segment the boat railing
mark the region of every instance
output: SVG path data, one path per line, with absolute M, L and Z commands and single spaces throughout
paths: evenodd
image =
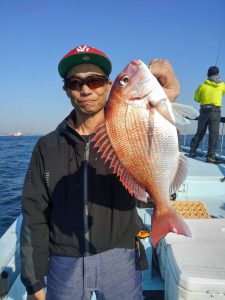
M 192 137 L 194 136 L 197 130 L 197 124 L 198 118 L 197 118 L 193 120 L 189 120 L 190 122 L 191 123 L 183 126 L 178 126 L 179 134 L 179 142 L 182 149 L 182 150 L 187 151 L 189 150 L 191 138 Z M 225 125 L 225 117 L 221 117 L 220 123 L 219 136 L 216 155 L 222 157 L 220 156 L 225 156 L 223 143 L 224 145 Z M 208 144 L 208 131 L 207 131 L 202 140 L 198 148 L 198 152 L 202 153 L 203 155 L 207 154 Z
M 20 215 L 3 235 L 0 239 L 0 249 L 1 253 L 0 258 L 0 300 L 26 299 L 26 294 L 25 289 L 20 280 L 20 273 L 21 267 L 20 267 L 19 242 L 20 229 L 22 220 L 22 216 Z

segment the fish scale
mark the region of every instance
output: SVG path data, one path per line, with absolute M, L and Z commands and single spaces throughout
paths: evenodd
M 178 152 L 178 146 L 176 137 L 177 133 L 173 125 L 164 119 L 158 121 L 159 126 L 156 121 L 161 116 L 155 111 L 151 112 L 152 116 L 149 116 L 149 110 L 142 108 L 142 113 L 133 106 L 128 104 L 127 107 L 123 106 L 118 110 L 115 111 L 115 118 L 106 118 L 106 126 L 110 140 L 115 151 L 118 155 L 121 163 L 130 174 L 134 174 L 133 176 L 139 185 L 146 187 L 147 190 L 153 198 L 155 193 L 158 196 L 160 192 L 160 198 L 169 198 L 169 186 L 173 180 L 175 174 L 174 170 L 176 169 Z M 166 123 L 165 127 L 171 127 L 172 135 L 171 133 L 168 139 L 168 134 L 164 134 L 165 130 L 161 130 L 162 122 Z M 172 149 L 177 155 L 168 158 L 166 151 L 172 153 Z M 157 150 L 165 146 L 165 153 Z M 161 183 L 167 181 L 167 185 Z M 125 123 L 121 121 L 125 119 Z M 135 131 L 131 129 L 135 127 Z M 154 160 L 154 168 L 152 168 Z
M 105 162 L 110 161 L 110 166 L 128 191 L 134 196 L 140 200 L 146 202 L 149 193 L 155 205 L 152 222 L 152 241 L 154 248 L 160 239 L 169 232 L 176 232 L 187 236 L 191 236 L 189 229 L 170 204 L 170 192 L 175 191 L 181 185 L 185 178 L 187 173 L 187 159 L 179 151 L 177 130 L 175 124 L 175 118 L 173 114 L 172 106 L 159 83 L 144 63 L 139 60 L 136 60 L 131 62 L 117 77 L 113 84 L 107 104 L 105 118 L 96 129 L 96 132 L 92 140 Z M 175 106 L 176 112 L 176 116 L 185 119 L 181 113 L 194 118 L 197 116 L 197 112 L 189 107 L 180 104 Z
M 112 119 L 106 119 L 106 125 L 109 137 L 111 141 L 113 147 L 116 153 L 118 153 L 119 159 L 121 163 L 127 170 L 130 175 L 135 171 L 137 176 L 143 176 L 142 170 L 137 169 L 137 163 L 142 163 L 137 161 L 142 157 L 140 155 L 142 151 L 139 149 L 145 149 L 148 143 L 148 140 L 145 133 L 144 126 L 140 126 L 140 120 L 138 120 L 138 116 L 134 110 L 134 114 L 128 113 L 128 110 L 133 109 L 125 106 L 120 107 L 120 108 L 115 115 L 116 117 Z M 129 128 L 134 126 L 139 126 L 144 129 L 142 130 L 143 134 L 142 135 L 141 130 L 138 130 L 129 135 L 130 130 Z M 143 140 L 140 136 L 144 136 Z M 126 118 L 129 114 L 129 119 Z M 145 125 L 144 122 L 142 122 L 142 125 Z M 147 121 L 144 118 L 143 121 Z M 134 145 L 137 146 L 139 147 L 134 147 Z

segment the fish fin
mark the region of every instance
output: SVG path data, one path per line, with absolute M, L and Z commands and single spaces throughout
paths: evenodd
M 172 115 L 167 103 L 168 100 L 165 98 L 166 99 L 162 99 L 158 102 L 157 103 L 154 107 L 161 115 L 171 123 L 174 125 L 175 125 L 174 118 Z
M 170 187 L 170 195 L 176 192 L 181 185 L 184 181 L 187 175 L 188 169 L 188 159 L 181 153 L 179 153 L 179 161 L 177 171 L 172 183 L 172 185 Z
M 167 233 L 172 232 L 183 235 L 188 237 L 192 237 L 191 233 L 188 226 L 187 225 L 183 219 L 179 216 L 174 208 L 170 207 L 166 210 L 166 212 L 160 213 L 159 214 L 155 208 L 153 212 L 152 227 L 152 234 L 151 232 L 152 239 L 152 243 L 154 248 L 156 247 L 160 239 L 164 237 Z
M 170 103 L 172 104 L 172 108 L 173 114 L 175 118 L 175 122 L 176 124 L 185 125 L 190 124 L 189 120 L 187 119 L 194 119 L 198 117 L 200 113 L 191 106 L 178 103 Z
M 91 139 L 94 144 L 93 147 L 99 149 L 97 150 L 102 160 L 103 158 L 104 163 L 109 163 L 109 168 L 112 169 L 113 173 L 117 175 L 120 181 L 130 194 L 136 198 L 144 202 L 147 202 L 147 198 L 149 197 L 148 193 L 131 177 L 124 167 L 120 162 L 111 144 L 107 131 L 106 125 L 104 120 L 102 120 L 95 129 L 95 132 Z
M 157 111 L 172 124 L 175 125 L 177 124 L 184 125 L 190 124 L 190 121 L 187 119 L 194 119 L 198 117 L 200 113 L 191 106 L 178 103 L 168 103 L 169 100 L 165 98 L 166 99 L 162 99 L 154 106 Z M 172 112 L 170 109 L 170 104 L 172 108 Z

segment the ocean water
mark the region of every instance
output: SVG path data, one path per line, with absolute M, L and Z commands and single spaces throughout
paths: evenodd
M 21 196 L 24 179 L 29 163 L 31 156 L 33 148 L 39 138 L 38 136 L 23 136 L 19 137 L 7 136 L 0 136 L 0 238 L 18 216 L 21 212 Z M 181 134 L 180 139 L 180 143 L 188 146 L 193 135 L 187 135 L 185 139 Z M 203 140 L 199 148 L 207 149 L 207 143 L 208 139 L 207 134 L 204 142 Z M 219 152 L 220 147 L 221 135 L 218 147 Z M 225 148 L 223 144 L 223 156 L 225 152 Z
M 0 136 L 0 238 L 10 225 L 11 225 L 21 212 L 21 203 L 20 205 L 22 188 L 27 168 L 28 167 L 32 152 L 34 146 L 39 137 L 35 136 L 23 136 L 19 137 L 9 136 Z

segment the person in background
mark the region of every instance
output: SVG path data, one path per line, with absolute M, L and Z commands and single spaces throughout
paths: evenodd
M 198 88 L 195 93 L 194 101 L 200 102 L 200 114 L 198 120 L 198 126 L 197 131 L 195 135 L 191 140 L 189 157 L 193 158 L 197 156 L 196 151 L 200 143 L 206 132 L 207 128 L 209 132 L 208 147 L 207 159 L 205 160 L 209 163 L 221 163 L 221 161 L 215 157 L 216 152 L 219 134 L 219 129 L 221 114 L 222 98 L 225 92 L 225 83 L 221 79 L 219 73 L 219 68 L 216 66 L 211 66 L 208 70 L 207 75 L 208 79 L 203 82 Z
M 90 136 L 97 124 L 104 116 L 104 110 L 107 98 L 112 82 L 109 77 L 112 68 L 111 61 L 105 53 L 90 46 L 82 45 L 73 49 L 60 60 L 58 67 L 59 74 L 63 79 L 63 88 L 69 98 L 74 109 L 53 132 L 40 138 L 33 151 L 32 157 L 26 174 L 22 197 L 22 210 L 23 218 L 20 241 L 21 249 L 21 279 L 25 286 L 28 294 L 28 299 L 49 300 L 55 300 L 90 299 L 94 291 L 98 299 L 121 299 L 125 300 L 136 299 L 142 299 L 142 281 L 141 272 L 136 263 L 138 259 L 136 244 L 136 238 L 142 227 L 136 208 L 137 200 L 131 196 L 119 181 L 118 177 L 99 158 L 90 141 Z M 151 71 L 159 79 L 171 101 L 174 101 L 179 93 L 179 85 L 169 61 L 156 59 L 151 62 Z M 45 276 L 47 276 L 47 295 L 45 289 Z

